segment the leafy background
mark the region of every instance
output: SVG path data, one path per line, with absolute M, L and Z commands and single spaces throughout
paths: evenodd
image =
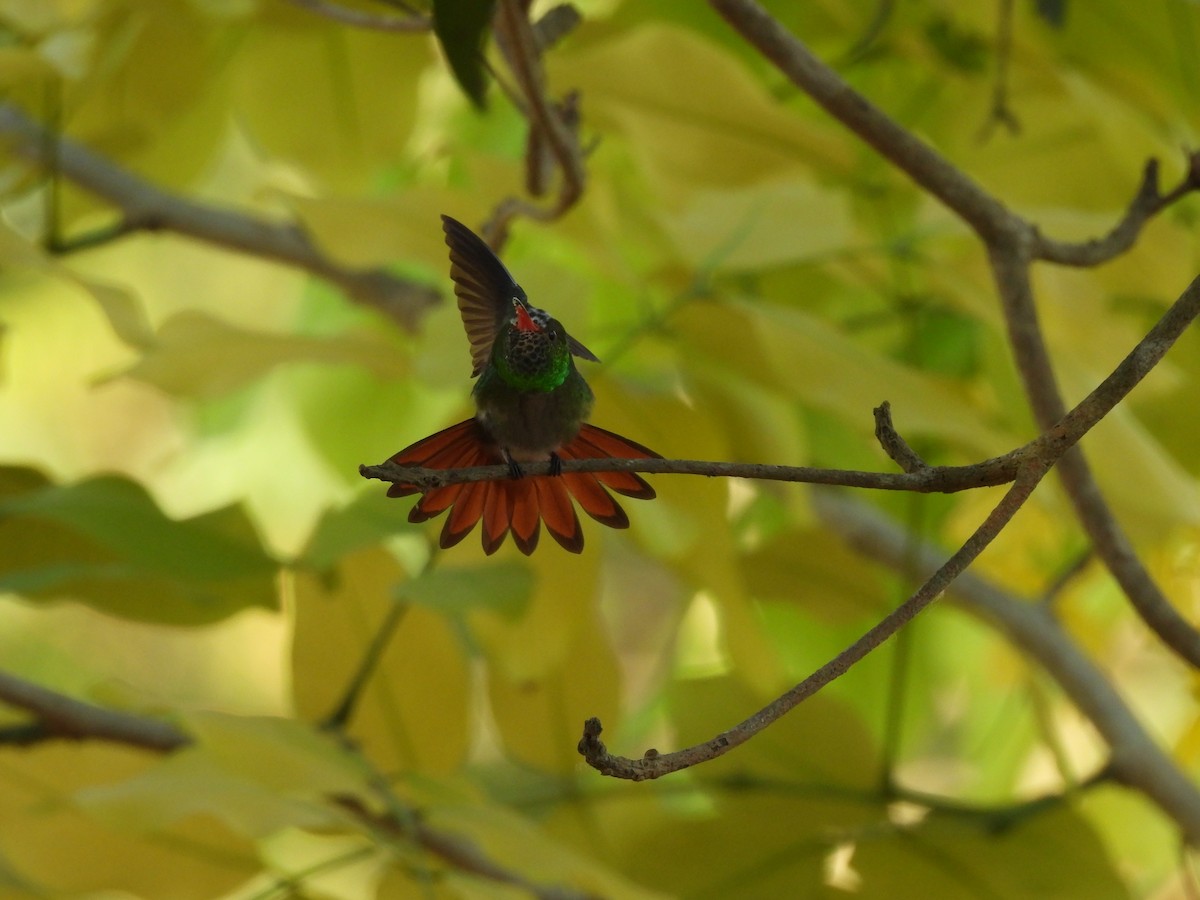
M 94 703 L 172 720 L 197 741 L 168 757 L 93 741 L 0 749 L 0 889 L 13 897 L 524 896 L 430 852 L 411 832 L 374 830 L 330 798 L 378 795 L 383 777 L 397 806 L 533 882 L 610 896 L 1178 897 L 1187 878 L 1173 826 L 1145 800 L 1113 784 L 1077 789 L 1105 760 L 1097 737 L 1050 680 L 989 626 L 944 603 L 767 733 L 713 764 L 651 784 L 611 783 L 581 766 L 575 747 L 585 717 L 600 716 L 610 748 L 634 756 L 705 739 L 735 723 L 834 654 L 905 596 L 913 580 L 851 550 L 824 526 L 804 487 L 659 476 L 657 502 L 631 504 L 628 533 L 588 526 L 587 552 L 483 555 L 474 539 L 449 552 L 356 471 L 469 411 L 468 349 L 452 302 L 429 311 L 415 334 L 298 270 L 168 233 L 139 233 L 56 256 L 42 250 L 51 231 L 68 242 L 103 232 L 115 219 L 105 203 L 6 154 L 0 255 L 0 656 L 5 670 Z M 791 88 L 705 6 L 658 0 L 578 2 L 585 22 L 546 58 L 553 91 L 579 90 L 590 153 L 586 194 L 569 216 L 548 226 L 519 221 L 504 257 L 535 303 L 549 307 L 606 362 L 586 369 L 598 397 L 594 420 L 671 456 L 879 469 L 889 465 L 872 440 L 871 407 L 890 399 L 901 430 L 930 462 L 965 463 L 1005 452 L 1033 435 L 981 250 L 958 222 Z M 278 221 L 297 221 L 343 265 L 382 266 L 449 293 L 438 213 L 476 224 L 521 183 L 524 122 L 493 84 L 484 112 L 462 95 L 431 36 L 366 31 L 270 0 L 8 0 L 0 4 L 0 73 L 8 100 L 164 189 Z M 1008 98 L 1019 133 L 992 121 L 999 4 L 776 1 L 766 5 L 853 85 L 1049 233 L 1077 240 L 1106 232 L 1125 206 L 1150 155 L 1176 178 L 1180 145 L 1195 145 L 1200 74 L 1200 10 L 1182 0 L 1014 5 Z M 1193 335 L 1085 443 L 1101 484 L 1151 569 L 1184 614 L 1196 619 L 1199 352 Z M 1184 201 L 1151 223 L 1134 250 L 1101 270 L 1037 269 L 1043 325 L 1069 401 L 1101 380 L 1197 271 L 1196 201 Z M 1098 564 L 1085 563 L 1056 597 L 1059 616 L 1186 772 L 1200 764 L 1195 681 L 1149 637 Z M 1058 487 L 1049 481 L 976 569 L 1032 603 L 1087 550 Z M 855 497 L 950 549 L 978 524 L 992 495 Z M 398 603 L 401 623 L 348 726 L 352 750 L 313 726 L 337 705 L 374 634 Z

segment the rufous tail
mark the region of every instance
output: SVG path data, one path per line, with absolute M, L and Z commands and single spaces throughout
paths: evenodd
M 637 474 L 621 472 L 563 473 L 558 476 L 540 475 L 502 480 L 453 484 L 427 490 L 409 513 L 409 522 L 421 523 L 450 510 L 441 532 L 440 546 L 447 549 L 463 540 L 481 519 L 483 550 L 490 555 L 498 549 L 510 531 L 520 551 L 529 556 L 536 548 L 542 521 L 553 538 L 569 552 L 581 553 L 585 538 L 571 498 L 592 518 L 613 528 L 627 528 L 630 520 L 608 490 L 638 499 L 654 499 L 655 490 Z M 476 419 L 471 418 L 418 441 L 389 458 L 396 465 L 443 469 L 493 465 L 505 462 Z M 562 460 L 601 458 L 660 458 L 659 454 L 635 442 L 595 426 L 584 423 L 577 437 L 557 451 Z M 422 492 L 419 486 L 399 483 L 390 486 L 388 497 L 400 497 Z

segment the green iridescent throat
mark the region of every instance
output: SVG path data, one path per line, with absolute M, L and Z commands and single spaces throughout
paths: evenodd
M 571 369 L 570 350 L 562 332 L 551 329 L 534 332 L 526 332 L 513 329 L 495 343 L 492 361 L 499 375 L 510 386 L 520 391 L 548 392 L 562 386 Z

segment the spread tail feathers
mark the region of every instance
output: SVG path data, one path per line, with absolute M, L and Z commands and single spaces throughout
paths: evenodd
M 445 549 L 459 543 L 482 520 L 482 542 L 485 553 L 494 554 L 510 531 L 519 549 L 528 556 L 537 546 L 541 522 L 560 545 L 574 554 L 583 551 L 584 536 L 572 499 L 593 519 L 614 528 L 627 528 L 630 520 L 606 488 L 636 499 L 654 499 L 654 489 L 635 473 L 601 472 L 528 476 L 516 479 L 454 484 L 427 490 L 409 513 L 409 522 L 423 522 L 450 510 L 440 536 L 440 546 Z M 504 459 L 475 419 L 469 419 L 422 439 L 389 458 L 398 465 L 445 469 L 500 464 Z M 597 458 L 656 458 L 660 455 L 639 444 L 595 426 L 584 424 L 577 437 L 557 451 L 562 460 Z M 419 486 L 397 483 L 388 488 L 388 497 L 401 497 L 421 492 Z

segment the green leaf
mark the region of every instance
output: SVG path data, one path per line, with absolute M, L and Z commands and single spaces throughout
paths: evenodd
M 696 190 L 676 214 L 664 218 L 664 227 L 676 244 L 681 258 L 698 267 L 731 270 L 752 270 L 826 256 L 839 251 L 853 240 L 853 222 L 850 205 L 845 195 L 793 175 L 724 188 Z
M 357 365 L 383 377 L 398 377 L 406 373 L 406 365 L 393 343 L 380 333 L 349 333 L 328 338 L 279 334 L 243 329 L 201 312 L 185 311 L 170 317 L 159 330 L 154 347 L 133 366 L 120 374 L 147 382 L 176 397 L 209 398 L 229 393 L 262 377 L 277 365 L 299 362 Z
M 980 345 L 983 339 L 982 328 L 978 321 L 949 308 L 921 305 L 913 312 L 910 320 L 911 336 L 908 346 L 903 349 L 905 360 L 932 373 L 966 379 L 974 376 L 980 368 Z
M 350 739 L 370 751 L 373 762 L 384 770 L 429 773 L 455 772 L 465 761 L 470 745 L 470 723 L 474 720 L 470 667 L 466 647 L 454 623 L 441 614 L 422 606 L 406 606 L 357 702 L 347 732 Z M 377 635 L 382 622 L 396 607 L 391 595 L 406 573 L 386 551 L 376 546 L 344 557 L 333 572 L 323 579 L 302 571 L 295 580 L 294 627 L 292 645 L 292 687 L 297 714 L 308 719 L 323 719 L 342 702 L 346 688 L 361 666 L 364 652 Z
M 1051 897 L 1067 900 L 1117 900 L 1130 896 L 1101 841 L 1087 822 L 1065 802 L 1007 827 L 1001 815 L 985 811 L 961 813 L 934 812 L 912 828 L 895 828 L 880 838 L 860 841 L 851 864 L 862 881 L 859 896 L 899 900 L 935 897 L 951 900 L 972 898 Z
M 820 528 L 792 528 L 777 534 L 739 559 L 747 586 L 758 600 L 794 603 L 829 623 L 862 622 L 864 618 L 877 617 L 885 611 L 880 599 L 886 596 L 883 570 L 876 570 L 864 563 L 844 541 Z
M 483 47 L 495 4 L 493 0 L 433 0 L 434 31 L 455 77 L 462 89 L 479 109 L 485 108 L 486 77 L 483 62 Z
M 117 337 L 130 346 L 139 349 L 146 349 L 152 346 L 155 337 L 142 302 L 125 289 L 98 280 L 79 275 L 34 244 L 27 242 L 14 230 L 0 223 L 0 260 L 6 268 L 34 271 L 75 286 L 91 296 L 107 319 Z
M 1036 0 L 1035 7 L 1038 15 L 1049 24 L 1060 29 L 1065 26 L 1068 6 L 1067 0 Z
M 329 571 L 346 555 L 375 544 L 404 527 L 406 508 L 394 499 L 387 497 L 382 485 L 373 484 L 371 489 L 364 491 L 343 507 L 326 511 L 318 522 L 305 548 L 299 558 L 300 564 L 321 572 Z
M 33 469 L 7 467 L 0 469 L 0 540 L 6 551 L 0 558 L 0 588 L 35 598 L 72 598 L 123 617 L 176 624 L 198 624 L 219 620 L 250 606 L 273 608 L 277 602 L 274 580 L 278 564 L 262 547 L 249 520 L 240 508 L 231 506 L 185 520 L 173 520 L 164 514 L 140 485 L 120 477 L 104 476 L 68 485 L 54 485 Z
M 254 146 L 267 158 L 284 159 L 308 173 L 337 197 L 362 197 L 378 188 L 375 180 L 379 173 L 403 160 L 417 114 L 422 73 L 437 59 L 431 42 L 363 28 L 330 28 L 326 18 L 289 4 L 263 4 L 261 15 L 237 38 L 237 51 L 225 66 L 231 77 L 230 109 Z
M 511 621 L 519 621 L 529 604 L 534 586 L 534 576 L 528 567 L 516 562 L 501 562 L 459 569 L 442 569 L 426 573 L 399 586 L 396 593 L 399 598 L 451 615 L 459 616 L 471 611 L 486 609 L 497 613 Z
M 767 783 L 820 784 L 847 791 L 871 786 L 878 773 L 877 751 L 865 724 L 852 707 L 823 693 L 808 699 L 735 751 L 695 771 L 699 778 L 721 780 L 732 777 Z M 757 694 L 735 678 L 723 676 L 679 681 L 669 689 L 671 716 L 683 746 L 699 743 L 737 724 L 773 698 Z
M 336 745 L 335 738 L 316 732 L 311 726 L 294 720 L 265 717 L 247 717 L 205 712 L 188 715 L 185 728 L 196 736 L 196 743 L 167 757 L 162 764 L 122 782 L 83 789 L 78 795 L 80 805 L 102 821 L 128 831 L 141 832 L 162 829 L 177 821 L 199 815 L 212 815 L 238 834 L 259 838 L 289 826 L 329 829 L 341 825 L 344 817 L 324 799 L 329 795 L 366 793 L 365 779 L 353 756 Z
M 935 52 L 954 69 L 970 73 L 979 73 L 984 71 L 987 65 L 988 47 L 987 40 L 981 35 L 966 29 L 949 17 L 937 15 L 926 24 L 925 33 L 926 37 Z
M 18 872 L 24 892 L 7 883 L 7 872 L 0 873 L 0 893 L 6 898 L 109 896 L 137 897 L 146 900 L 202 900 L 230 895 L 261 869 L 253 843 L 233 833 L 214 817 L 203 815 L 179 818 L 154 829 L 145 814 L 123 823 L 132 827 L 122 827 L 91 801 L 90 792 L 119 787 L 148 776 L 163 765 L 159 758 L 143 751 L 97 741 L 43 743 L 6 756 L 0 813 L 6 825 L 0 838 L 0 854 L 4 868 Z M 198 783 L 181 777 L 174 786 L 177 795 L 199 789 Z M 218 806 L 222 799 L 210 798 L 211 806 Z M 174 754 L 166 762 L 174 766 Z

